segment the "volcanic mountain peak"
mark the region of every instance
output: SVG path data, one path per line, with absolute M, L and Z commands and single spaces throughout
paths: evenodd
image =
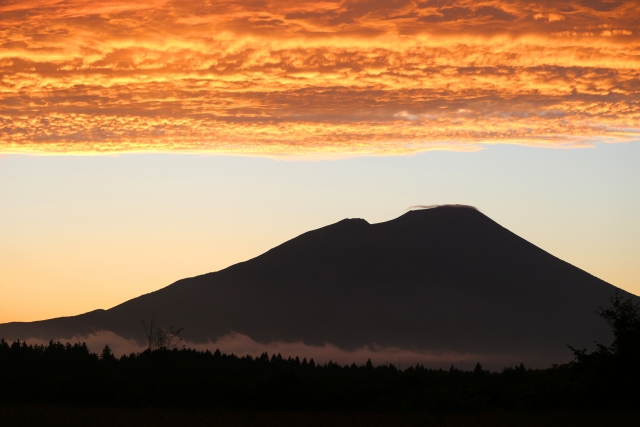
M 523 361 L 536 366 L 561 362 L 570 356 L 566 344 L 587 349 L 594 341 L 609 342 L 610 330 L 594 313 L 598 306 L 606 306 L 616 288 L 551 255 L 514 234 L 472 207 L 461 205 L 445 205 L 410 211 L 393 220 L 372 224 L 362 219 L 348 219 L 302 234 L 254 258 L 217 272 L 181 280 L 155 292 L 133 299 L 108 310 L 41 322 L 0 324 L 0 336 L 9 339 L 29 337 L 51 338 L 68 337 L 100 330 L 112 331 L 121 336 L 142 339 L 140 320 L 154 317 L 160 324 L 184 326 L 184 338 L 194 342 L 213 341 L 234 332 L 246 335 L 258 342 L 300 342 L 313 345 L 332 344 L 344 349 L 381 346 L 416 351 L 462 354 L 490 354 L 497 364 Z
M 364 232 L 371 237 L 377 234 L 383 229 L 390 227 L 396 231 L 406 233 L 429 227 L 436 229 L 444 226 L 449 227 L 463 224 L 467 227 L 473 226 L 478 227 L 483 220 L 490 223 L 497 225 L 491 220 L 475 208 L 467 205 L 434 205 L 433 207 L 410 210 L 398 217 L 391 220 L 372 224 L 362 218 L 347 218 L 334 223 L 305 233 L 283 244 L 283 246 L 304 236 L 318 236 L 328 233 L 338 238 L 348 238 L 353 237 L 350 233 Z
M 474 207 L 466 205 L 435 205 L 432 207 L 415 209 L 411 209 L 402 215 L 394 219 L 380 223 L 378 224 L 393 223 L 402 223 L 408 221 L 414 222 L 414 226 L 419 221 L 464 221 L 473 218 L 483 218 L 492 222 L 491 220 Z

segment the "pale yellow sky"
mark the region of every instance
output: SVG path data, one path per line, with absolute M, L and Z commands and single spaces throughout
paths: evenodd
M 431 152 L 411 157 L 360 158 L 334 161 L 278 161 L 260 158 L 202 157 L 191 155 L 124 155 L 120 157 L 43 157 L 11 156 L 0 159 L 0 322 L 27 321 L 78 314 L 99 308 L 109 308 L 136 296 L 159 289 L 178 279 L 217 270 L 257 255 L 301 233 L 350 217 L 360 217 L 372 222 L 388 221 L 404 213 L 407 207 L 419 204 L 460 203 L 473 205 L 505 227 L 556 256 L 632 293 L 640 294 L 640 194 L 640 143 L 601 145 L 591 149 L 555 150 L 497 145 L 476 153 Z

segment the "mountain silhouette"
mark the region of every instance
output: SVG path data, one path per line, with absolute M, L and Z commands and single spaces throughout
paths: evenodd
M 606 323 L 594 313 L 598 306 L 606 306 L 617 288 L 553 256 L 509 231 L 472 207 L 443 206 L 429 209 L 411 211 L 391 221 L 373 224 L 361 219 L 347 219 L 303 234 L 276 247 L 257 257 L 216 272 L 178 281 L 160 290 L 135 298 L 108 310 L 97 310 L 77 316 L 34 322 L 16 322 L 0 325 L 0 336 L 9 339 L 70 337 L 107 329 L 127 338 L 143 339 L 140 320 L 154 317 L 159 324 L 184 327 L 183 338 L 193 342 L 212 341 L 233 331 L 247 335 L 258 342 L 285 341 L 318 345 L 330 343 L 344 349 L 354 349 L 367 345 L 423 351 L 502 355 L 505 361 L 520 357 L 536 365 L 565 361 L 571 356 L 566 344 L 581 348 L 593 348 L 593 340 L 609 344 L 611 335 Z

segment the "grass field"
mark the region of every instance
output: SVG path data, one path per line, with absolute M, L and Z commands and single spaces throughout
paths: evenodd
M 409 426 L 456 427 L 476 426 L 483 427 L 523 427 L 535 426 L 554 427 L 579 426 L 583 427 L 598 426 L 619 427 L 640 425 L 640 413 L 587 413 L 561 412 L 511 413 L 503 412 L 468 414 L 319 414 L 297 413 L 247 412 L 221 412 L 201 410 L 139 409 L 51 406 L 1 406 L 0 411 L 0 425 L 5 426 L 134 426 L 222 426 L 243 427 L 247 426 L 266 427 L 318 427 L 322 426 L 343 427 Z

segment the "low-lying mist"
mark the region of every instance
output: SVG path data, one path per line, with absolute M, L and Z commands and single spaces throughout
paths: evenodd
M 420 364 L 426 367 L 447 369 L 452 365 L 459 369 L 470 370 L 479 362 L 486 368 L 498 370 L 506 366 L 514 366 L 520 363 L 530 366 L 527 355 L 482 354 L 462 353 L 449 351 L 437 352 L 402 349 L 397 347 L 366 346 L 353 350 L 346 350 L 329 343 L 319 346 L 306 344 L 302 342 L 287 342 L 277 341 L 266 343 L 257 342 L 247 335 L 234 332 L 212 341 L 201 343 L 186 341 L 180 342 L 186 348 L 213 352 L 218 348 L 222 353 L 256 357 L 267 351 L 269 355 L 280 354 L 285 358 L 313 359 L 317 363 L 323 364 L 331 361 L 344 365 L 353 363 L 360 365 L 370 359 L 374 365 L 392 364 L 397 367 L 404 368 Z M 143 352 L 147 347 L 147 343 L 125 338 L 110 331 L 99 331 L 88 335 L 77 335 L 72 337 L 54 338 L 54 342 L 86 343 L 91 351 L 99 354 L 107 344 L 117 358 L 125 354 Z M 28 344 L 45 344 L 49 341 L 35 338 L 29 338 L 25 340 Z M 571 358 L 568 351 L 566 360 L 558 360 L 557 356 L 548 364 L 564 362 Z

